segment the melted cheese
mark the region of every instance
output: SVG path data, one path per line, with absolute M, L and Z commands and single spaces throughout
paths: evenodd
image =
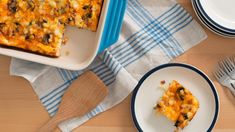
M 160 113 L 167 117 L 170 120 L 174 122 L 176 127 L 182 129 L 189 124 L 187 123 L 192 120 L 197 111 L 199 107 L 199 103 L 197 99 L 192 94 L 189 90 L 182 86 L 181 84 L 174 80 L 172 83 L 170 83 L 168 90 L 164 93 L 161 99 L 157 104 L 155 108 L 156 108 L 156 112 Z
M 24 50 L 42 54 L 50 56 L 59 56 L 59 52 L 61 47 L 65 26 L 68 25 L 75 26 L 79 28 L 83 28 L 91 30 L 96 31 L 102 4 L 102 0 L 0 0 L 0 44 L 2 45 L 19 48 Z

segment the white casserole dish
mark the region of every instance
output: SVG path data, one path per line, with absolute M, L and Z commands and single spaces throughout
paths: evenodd
M 93 32 L 76 28 L 77 27 L 66 27 L 66 31 L 65 34 L 69 39 L 65 46 L 63 44 L 61 51 L 61 56 L 57 58 L 52 58 L 44 56 L 26 52 L 18 50 L 8 48 L 0 47 L 0 54 L 26 60 L 43 64 L 71 70 L 80 70 L 86 68 L 94 59 L 98 52 L 106 48 L 112 44 L 117 41 L 123 19 L 126 4 L 126 0 L 104 0 L 101 14 L 97 31 Z M 110 36 L 108 39 L 107 36 Z M 108 34 L 112 34 L 111 36 Z

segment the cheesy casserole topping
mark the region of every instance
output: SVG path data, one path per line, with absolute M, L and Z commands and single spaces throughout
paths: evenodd
M 79 28 L 84 28 L 92 31 L 96 31 L 97 27 L 102 4 L 102 0 L 0 0 L 0 45 L 13 47 L 40 54 L 54 57 L 58 57 L 60 54 L 60 50 L 66 25 L 75 26 Z
M 181 84 L 174 80 L 170 84 L 167 91 L 166 90 L 161 99 L 157 104 L 155 108 L 156 112 L 159 113 L 163 114 L 165 116 L 170 120 L 174 122 L 177 129 L 175 130 L 178 131 L 179 129 L 183 129 L 186 126 L 188 125 L 189 121 L 191 121 L 196 113 L 199 107 L 199 102 L 195 96 L 193 96 L 191 92 L 187 89 L 181 85 Z

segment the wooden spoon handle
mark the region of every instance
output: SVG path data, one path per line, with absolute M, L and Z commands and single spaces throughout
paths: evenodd
M 62 118 L 56 115 L 54 117 L 47 122 L 44 126 L 39 129 L 39 132 L 52 132 L 57 128 L 58 124 L 70 118 L 71 117 L 65 117 L 67 116 L 62 117 Z

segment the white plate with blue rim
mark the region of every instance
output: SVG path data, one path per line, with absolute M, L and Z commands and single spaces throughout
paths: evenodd
M 232 13 L 235 12 L 235 7 L 234 9 L 235 1 L 233 0 L 227 0 L 223 1 L 219 0 L 195 0 L 196 4 L 198 7 L 202 15 L 212 24 L 219 29 L 225 32 L 227 32 L 234 35 L 235 33 L 235 15 Z
M 183 132 L 198 132 L 211 131 L 214 127 L 216 123 L 218 117 L 220 105 L 219 107 L 219 97 L 216 89 L 214 85 L 210 79 L 200 70 L 190 65 L 178 63 L 171 63 L 169 64 L 165 64 L 157 67 L 145 74 L 139 82 L 134 91 L 132 97 L 131 107 L 132 115 L 133 120 L 138 131 L 155 132 L 173 132 L 175 129 L 174 123 L 169 120 L 163 116 L 157 116 L 153 108 L 156 104 L 156 102 L 160 99 L 164 92 L 163 90 L 159 88 L 159 85 L 162 80 L 165 80 L 167 82 L 171 82 L 172 80 L 176 80 L 192 92 L 193 95 L 199 100 L 200 106 L 196 114 L 189 124 L 183 130 Z
M 191 0 L 192 5 L 195 12 L 200 21 L 209 29 L 213 32 L 219 35 L 226 37 L 233 38 L 235 37 L 235 33 L 232 33 L 228 31 L 222 29 L 218 27 L 211 22 L 209 21 L 211 20 L 207 19 L 201 10 L 197 2 L 197 0 Z

